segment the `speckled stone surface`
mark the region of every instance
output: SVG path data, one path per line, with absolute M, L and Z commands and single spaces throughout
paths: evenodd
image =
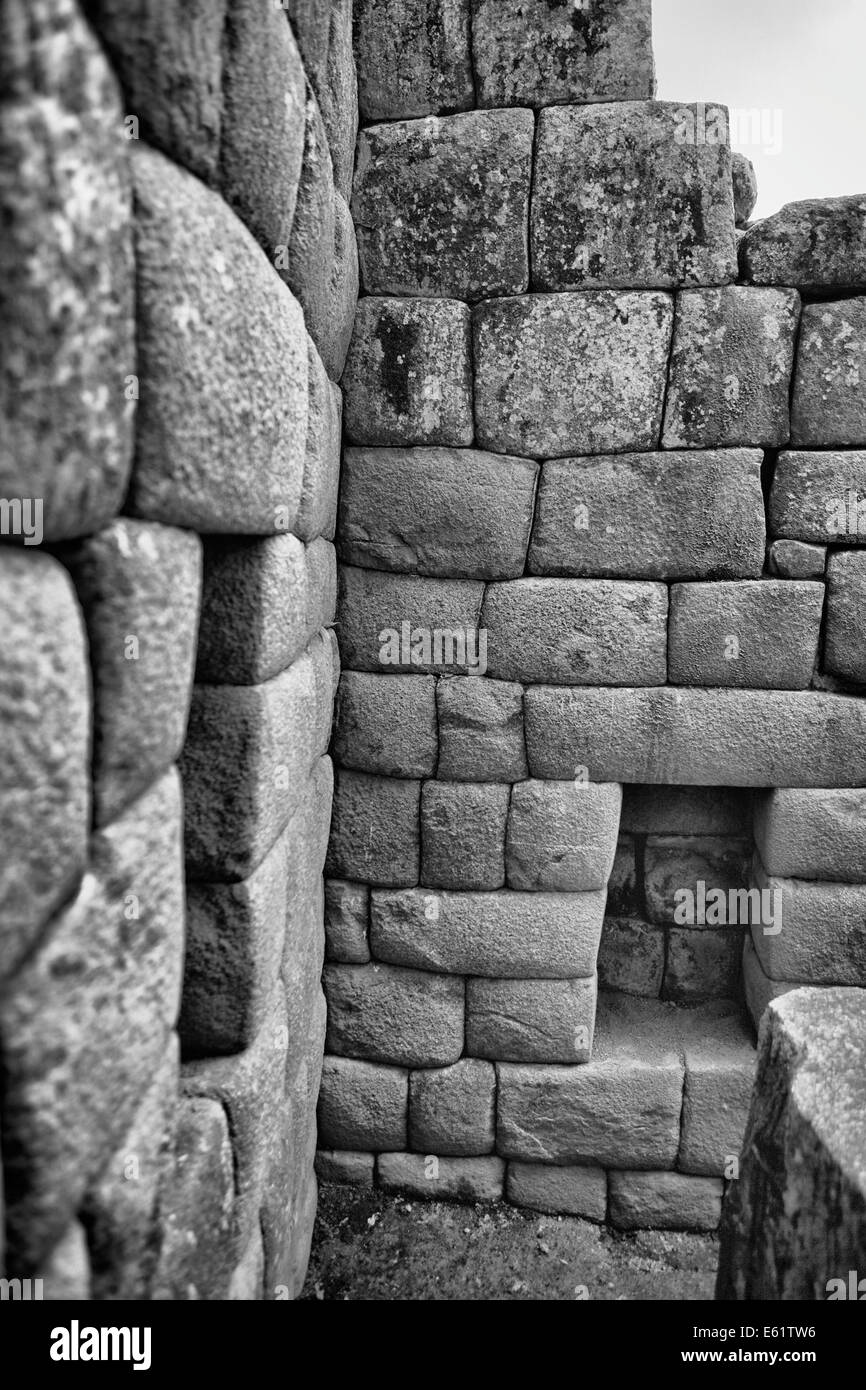
M 866 289 L 866 194 L 856 196 L 789 203 L 774 215 L 757 223 L 748 230 L 741 247 L 741 263 L 745 277 L 754 283 L 796 286 L 803 290 Z
M 793 444 L 801 446 L 838 446 L 861 447 L 866 445 L 866 296 L 835 302 L 808 305 L 804 308 L 791 410 L 791 435 Z
M 364 121 L 407 118 L 460 110 L 473 106 L 474 93 L 470 48 L 470 14 L 468 0 L 354 0 L 355 57 L 357 66 L 360 113 Z

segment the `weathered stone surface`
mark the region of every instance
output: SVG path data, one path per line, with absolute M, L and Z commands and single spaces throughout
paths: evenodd
M 452 783 L 432 780 L 424 783 L 421 794 L 421 838 L 422 856 L 420 880 L 423 885 L 447 889 L 486 890 L 502 888 L 505 883 L 505 838 L 511 788 L 504 784 L 484 784 Z
M 866 451 L 788 452 L 780 453 L 769 499 L 770 532 L 808 542 L 856 545 L 866 542 Z
M 524 702 L 528 760 L 532 776 L 559 781 L 574 775 L 575 766 L 585 767 L 592 781 L 607 781 L 718 786 L 866 786 L 866 709 L 858 698 L 814 692 L 727 691 L 671 688 L 603 690 L 538 687 L 527 689 Z
M 493 1153 L 494 1144 L 496 1076 L 493 1064 L 465 1057 L 450 1067 L 411 1072 L 409 1087 L 409 1146 L 419 1153 L 452 1156 L 469 1156 Z
M 666 586 L 602 580 L 567 580 L 536 578 L 489 585 L 485 593 L 480 626 L 487 631 L 488 665 L 492 676 L 507 680 L 564 685 L 662 685 L 666 680 L 668 595 Z
M 351 190 L 358 122 L 358 88 L 353 49 L 353 0 L 331 0 L 330 8 L 327 59 L 323 76 L 315 66 L 310 76 L 316 90 L 328 139 L 333 165 L 335 184 L 342 196 L 348 198 Z
M 771 875 L 841 882 L 866 883 L 866 790 L 778 789 L 762 794 L 755 800 L 754 837 L 763 864 Z
M 328 875 L 379 885 L 411 886 L 418 882 L 420 853 L 419 826 L 420 782 L 381 777 L 341 770 L 336 775 L 332 826 L 327 865 Z
M 856 195 L 849 197 L 809 200 L 785 204 L 780 211 L 750 228 L 741 248 L 741 262 L 746 278 L 757 284 L 793 285 L 805 291 L 824 291 L 830 289 L 866 289 L 866 196 Z
M 751 1035 L 739 1009 L 726 1004 L 709 1005 L 688 1013 L 685 1028 L 685 1082 L 681 1140 L 677 1166 L 682 1172 L 732 1178 L 739 1174 L 739 1168 L 733 1169 L 729 1160 L 741 1157 L 745 1130 L 755 1073 L 756 1055 Z
M 719 579 L 760 578 L 764 564 L 765 522 L 760 470 L 763 455 L 756 450 L 632 454 L 549 461 L 543 464 L 527 568 L 534 574 L 633 579 Z
M 437 689 L 437 705 L 440 745 L 438 772 L 443 779 L 492 782 L 518 782 L 528 775 L 523 728 L 523 691 L 521 685 L 484 679 L 455 678 L 438 680 Z
M 599 1009 L 593 1060 L 582 1066 L 570 1067 L 503 1063 L 498 1066 L 497 1152 L 508 1158 L 560 1164 L 594 1164 L 614 1168 L 654 1169 L 673 1166 L 678 1148 L 683 1072 L 673 1025 L 665 1005 L 613 995 L 606 997 Z
M 345 431 L 349 443 L 380 445 L 428 445 L 467 446 L 473 443 L 472 384 L 470 361 L 470 312 L 467 306 L 454 300 L 401 299 L 368 297 L 359 302 L 343 378 Z
M 748 839 L 751 833 L 753 792 L 725 787 L 632 786 L 623 787 L 621 830 L 638 834 L 732 835 Z
M 263 1296 L 265 1265 L 264 1243 L 260 1228 L 255 1228 L 240 1259 L 232 1272 L 228 1295 L 229 1301 L 259 1301 Z
M 354 964 L 363 964 L 370 960 L 368 939 L 369 921 L 369 886 L 330 879 L 325 884 L 325 914 L 326 956 L 328 960 Z
M 747 156 L 738 151 L 732 151 L 731 158 L 735 223 L 737 228 L 744 228 L 748 223 L 757 201 L 758 193 L 757 179 L 753 163 Z M 777 282 L 786 285 L 798 283 L 787 278 Z
M 407 1141 L 408 1093 L 408 1071 L 341 1057 L 326 1056 L 323 1065 L 318 1110 L 319 1139 L 322 1146 L 343 1150 L 397 1150 L 405 1148 Z
M 138 333 L 137 346 L 141 396 L 137 415 L 136 465 L 128 507 L 135 515 L 207 532 L 270 534 L 290 530 L 295 521 L 301 496 L 307 423 L 307 353 L 303 314 L 296 299 L 278 283 L 255 241 L 218 196 L 154 151 L 135 150 Z
M 225 1110 L 218 1101 L 204 1098 L 185 1098 L 179 1103 L 173 1169 L 164 1190 L 161 1209 L 163 1236 L 154 1294 L 159 1299 L 182 1300 L 226 1298 L 232 1259 L 235 1253 L 232 1227 L 233 1205 L 233 1157 Z
M 359 291 L 359 266 L 356 234 L 349 206 L 339 192 L 334 194 L 334 246 L 329 282 L 329 336 L 323 351 L 328 372 L 336 382 L 342 378 L 350 346 Z
M 665 965 L 665 939 L 662 929 L 638 919 L 627 919 L 605 916 L 598 956 L 598 979 L 600 988 L 653 999 L 660 995 Z
M 717 1294 L 721 1299 L 822 1300 L 863 1296 L 859 1289 L 850 1290 L 849 1270 L 857 1284 L 866 1234 L 863 1155 L 866 1150 L 866 1112 L 863 1105 L 863 1077 L 866 1066 L 866 1002 L 861 990 L 801 990 L 773 1003 L 766 1014 L 759 1047 L 758 1077 L 744 1146 L 745 1159 L 740 1177 L 725 1204 Z
M 823 664 L 825 670 L 846 680 L 862 684 L 866 682 L 866 628 L 863 616 L 866 599 L 866 555 L 862 552 L 834 552 L 828 560 L 828 601 Z
M 487 580 L 515 578 L 523 573 L 532 518 L 537 466 L 531 461 L 470 450 L 420 449 L 349 449 L 345 451 L 340 500 L 340 556 L 348 564 L 400 572 Z
M 620 101 L 652 97 L 654 89 L 650 0 L 595 0 L 591 7 L 551 5 L 548 0 L 530 0 L 518 9 L 500 4 L 500 0 L 472 0 L 472 43 L 478 103 L 483 106 L 525 105 L 542 107 L 560 102 Z
M 608 883 L 606 915 L 625 917 L 637 914 L 640 907 L 640 895 L 637 882 L 636 847 L 632 836 L 619 836 L 616 842 L 616 849 Z
M 604 893 L 525 894 L 506 891 L 486 893 L 415 891 L 371 893 L 371 948 L 375 958 L 420 969 L 499 978 L 584 978 L 593 974 L 604 909 Z
M 825 573 L 827 557 L 827 547 L 812 545 L 796 540 L 777 540 L 770 546 L 768 554 L 768 565 L 770 572 L 785 579 L 796 580 L 821 579 Z
M 319 1182 L 333 1183 L 368 1188 L 372 1188 L 374 1179 L 375 1159 L 372 1153 L 350 1151 L 346 1152 L 319 1149 L 316 1155 L 315 1168 Z
M 507 1167 L 505 1196 L 512 1204 L 540 1211 L 578 1216 L 598 1222 L 604 1222 L 607 1202 L 607 1176 L 603 1169 L 590 1166 L 576 1166 L 564 1167 L 533 1163 L 510 1162 Z
M 821 582 L 764 580 L 673 585 L 671 589 L 668 652 L 668 680 L 675 685 L 803 690 L 809 686 L 817 658 L 825 591 Z
M 470 302 L 496 295 L 524 293 L 530 284 L 527 236 L 534 127 L 532 111 L 472 111 L 450 116 L 374 126 L 360 132 L 352 207 L 357 233 L 362 282 L 367 294 L 448 296 Z
M 550 107 L 539 114 L 533 182 L 531 230 L 532 288 L 543 291 L 725 284 L 737 278 L 737 260 L 731 192 L 731 158 L 726 107 L 700 107 L 701 117 L 718 137 L 712 141 L 693 138 L 699 108 L 666 102 L 606 102 L 582 106 Z
M 742 975 L 745 1000 L 756 1034 L 765 1010 L 770 1001 L 800 987 L 794 983 L 773 981 L 765 974 L 752 941 L 751 934 L 747 933 L 744 942 L 742 965 Z
M 344 665 L 350 669 L 383 673 L 407 672 L 445 674 L 478 670 L 486 654 L 477 637 L 484 587 L 480 581 L 431 579 L 424 577 L 386 574 L 343 565 L 338 578 L 338 608 L 341 654 Z
M 384 1191 L 408 1193 L 415 1197 L 433 1200 L 452 1200 L 469 1203 L 495 1201 L 502 1198 L 506 1165 L 497 1157 L 448 1157 L 424 1156 L 419 1154 L 381 1153 L 377 1159 L 378 1184 Z
M 661 995 L 662 999 L 685 1003 L 717 998 L 728 999 L 737 994 L 744 933 L 742 928 L 729 926 L 720 928 L 670 928 L 667 933 L 667 950 Z
M 588 979 L 573 980 L 471 979 L 467 981 L 466 1008 L 466 1047 L 472 1055 L 502 1061 L 576 1064 L 588 1062 L 591 1055 L 596 1006 L 597 984 L 594 976 Z
M 756 857 L 753 873 L 753 883 L 762 893 L 776 894 L 771 900 L 775 908 L 773 929 L 755 923 L 752 928 L 753 943 L 765 973 L 773 980 L 806 984 L 866 986 L 866 885 L 814 882 L 768 875 Z
M 0 909 L 0 978 L 12 972 L 34 942 L 53 911 L 66 900 L 86 866 L 90 813 L 90 679 L 85 628 L 68 574 L 51 556 L 3 547 L 0 551 L 0 586 L 4 598 L 0 610 L 0 713 L 4 726 L 4 755 L 0 763 Z
M 464 0 L 379 0 L 354 0 L 355 55 L 357 66 L 360 115 L 364 121 L 395 120 L 466 109 L 475 103 L 471 61 L 469 8 Z
M 201 542 L 189 532 L 119 517 L 102 531 L 70 549 L 63 557 L 70 569 L 84 613 L 93 675 L 94 718 L 93 751 L 94 811 L 96 824 L 106 824 L 147 788 L 179 755 L 184 741 L 194 669 L 201 586 Z
M 727 894 L 730 889 L 746 888 L 748 874 L 747 863 L 750 851 L 749 842 L 725 838 L 649 835 L 646 842 L 644 862 L 646 906 L 649 919 L 655 923 L 703 926 L 725 925 L 725 920 L 713 920 L 711 905 L 706 908 L 707 921 L 685 922 L 683 916 L 677 913 L 677 890 L 687 890 L 696 895 L 698 882 L 704 882 L 708 894 L 711 889 L 719 889 Z
M 43 1286 L 42 1291 L 35 1296 L 48 1301 L 86 1301 L 92 1298 L 92 1285 L 87 1233 L 80 1221 L 73 1221 L 40 1267 L 37 1276 Z M 29 1293 L 23 1296 L 29 1298 Z
M 8 1259 L 25 1273 L 38 1265 L 64 1231 L 88 1188 L 123 1138 L 164 1054 L 180 1001 L 184 917 L 180 795 L 177 774 L 172 770 L 110 826 L 96 832 L 91 840 L 91 868 L 75 901 L 57 921 L 6 992 L 0 1025 L 4 1058 L 4 1171 Z
M 330 373 L 331 298 L 330 289 L 335 240 L 335 193 L 332 161 L 327 136 L 317 98 L 307 80 L 304 103 L 303 156 L 295 210 L 289 239 L 284 254 L 277 257 L 276 266 L 303 309 L 306 326 Z
M 437 1068 L 455 1062 L 463 1052 L 464 1028 L 464 982 L 451 976 L 401 969 L 379 964 L 361 965 L 327 964 L 323 978 L 328 1007 L 327 1052 L 396 1065 Z
M 812 304 L 804 306 L 791 406 L 791 443 L 798 447 L 826 446 L 859 447 L 866 445 L 866 392 L 862 389 L 866 378 L 866 296 L 834 302 Z
M 671 1172 L 610 1172 L 610 1220 L 613 1226 L 622 1230 L 648 1229 L 714 1231 L 718 1226 L 721 1215 L 723 1188 L 721 1179 L 706 1177 L 693 1177 Z
M 333 755 L 342 767 L 388 776 L 406 778 L 432 776 L 435 772 L 437 756 L 436 683 L 432 676 L 377 674 L 347 671 L 341 677 L 335 712 Z
M 577 294 L 536 295 L 488 301 L 473 311 L 476 425 L 479 445 L 498 452 L 545 457 L 659 447 L 668 350 L 672 333 L 673 306 L 671 297 L 663 292 L 600 292 Z
M 614 784 L 588 784 L 576 781 L 555 783 L 529 780 L 514 787 L 509 810 L 506 850 L 506 863 L 509 887 L 524 890 L 582 891 L 603 890 L 607 885 L 615 857 L 622 796 L 621 786 Z
M 123 502 L 132 461 L 134 400 L 129 389 L 136 366 L 132 203 L 120 93 L 102 50 L 72 0 L 59 0 L 51 5 L 15 7 L 6 15 L 0 80 L 5 98 L 0 140 L 0 213 L 5 231 L 0 256 L 0 312 L 4 326 L 0 363 L 0 498 L 32 506 L 39 520 L 38 542 L 84 535 L 106 524 Z
M 742 445 L 778 447 L 789 439 L 789 394 L 800 305 L 799 294 L 793 290 L 727 286 L 717 289 L 686 291 L 678 296 L 662 442 L 665 448 L 722 448 Z
M 301 540 L 310 541 L 320 536 L 333 541 L 336 528 L 340 464 L 340 450 L 342 419 L 342 396 L 340 390 L 330 381 L 315 344 L 308 337 L 308 408 L 305 459 L 301 499 L 295 530 Z

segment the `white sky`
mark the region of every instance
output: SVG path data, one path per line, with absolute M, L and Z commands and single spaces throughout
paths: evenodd
M 721 102 L 736 111 L 731 144 L 751 157 L 757 171 L 759 198 L 754 217 L 769 215 L 791 200 L 866 192 L 866 0 L 653 0 L 654 42 L 659 100 Z M 744 114 L 757 109 L 761 114 L 754 140 L 752 119 Z

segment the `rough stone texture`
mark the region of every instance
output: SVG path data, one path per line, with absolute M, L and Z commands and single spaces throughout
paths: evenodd
M 386 574 L 342 565 L 338 582 L 338 607 L 341 654 L 346 668 L 371 672 L 462 673 L 476 666 L 483 651 L 476 641 L 484 587 L 481 582 Z
M 658 997 L 661 990 L 665 964 L 665 937 L 661 929 L 643 921 L 605 916 L 598 958 L 598 978 L 600 988 L 637 996 L 652 998 Z
M 610 1172 L 610 1222 L 620 1230 L 644 1229 L 713 1231 L 718 1227 L 722 1206 L 723 1184 L 719 1178 L 692 1177 L 670 1172 Z
M 616 843 L 616 849 L 608 883 L 608 890 L 606 910 L 607 915 L 624 916 L 638 913 L 640 905 L 640 894 L 637 879 L 637 865 L 636 861 L 637 847 L 631 836 L 620 836 Z
M 752 926 L 752 939 L 763 969 L 770 979 L 803 984 L 866 986 L 866 885 L 824 883 L 768 875 L 757 858 L 752 879 L 759 890 L 781 896 L 771 899 L 776 907 L 773 932 L 757 924 Z
M 615 102 L 543 109 L 539 115 L 533 184 L 531 229 L 532 287 L 543 291 L 726 284 L 738 277 L 731 190 L 732 175 L 726 107 L 692 107 L 666 102 Z M 718 137 L 710 141 L 693 137 L 698 118 Z
M 235 1253 L 232 1224 L 234 1197 L 232 1148 L 225 1111 L 219 1101 L 203 1098 L 184 1099 L 179 1103 L 174 1151 L 174 1167 L 163 1192 L 161 1212 L 163 1235 L 155 1292 L 157 1298 L 175 1300 L 226 1299 L 232 1258 Z
M 138 314 L 138 367 L 141 389 L 137 420 L 136 465 L 129 505 L 135 515 L 206 532 L 269 534 L 289 530 L 295 521 L 301 496 L 307 423 L 307 354 L 303 315 L 297 301 L 278 281 L 252 237 L 215 193 L 153 151 L 135 150 Z
M 531 111 L 473 112 L 409 122 L 394 122 L 362 131 L 359 140 L 352 207 L 357 233 L 362 282 L 366 293 L 452 297 L 470 302 L 502 294 L 522 294 L 530 285 L 527 235 L 534 127 Z
M 611 1168 L 656 1169 L 673 1166 L 678 1148 L 683 1072 L 676 1039 L 665 1006 L 611 994 L 599 1009 L 593 1059 L 582 1067 L 565 1067 L 502 1063 L 498 1067 L 497 1151 L 506 1158 L 561 1164 L 598 1164 Z
M 757 201 L 758 193 L 757 179 L 753 163 L 747 156 L 738 151 L 732 151 L 731 160 L 735 223 L 737 228 L 746 228 Z M 783 279 L 777 283 L 786 285 L 798 283 L 789 279 Z
M 324 885 L 325 905 L 326 959 L 353 964 L 363 964 L 370 960 L 368 939 L 369 921 L 369 886 L 329 879 Z
M 328 1003 L 328 1026 L 326 1046 L 329 1053 L 359 1057 L 366 1060 L 413 1067 L 444 1066 L 457 1061 L 463 1051 L 464 1029 L 464 982 L 455 977 L 395 968 L 381 964 L 361 965 L 327 964 L 322 978 Z
M 556 783 L 531 781 L 514 786 L 509 812 L 506 848 L 506 863 L 509 888 L 525 890 L 582 891 L 600 890 L 606 887 L 614 862 L 622 797 L 621 787 L 615 784 L 587 784 L 577 781 Z
M 530 461 L 473 450 L 417 449 L 350 449 L 345 450 L 340 499 L 340 558 L 347 564 L 422 575 L 490 580 L 515 578 L 523 573 L 532 518 L 537 466 Z
M 631 579 L 759 579 L 764 565 L 765 521 L 760 469 L 763 455 L 757 450 L 633 454 L 547 461 L 542 468 L 527 568 L 534 574 Z
M 770 1005 L 761 1033 L 757 1081 L 744 1147 L 745 1163 L 726 1204 L 722 1232 L 717 1297 L 724 1299 L 815 1300 L 861 1296 L 849 1290 L 849 1271 L 862 1269 L 862 1253 L 866 1239 L 866 1204 L 863 1197 L 866 1118 L 862 1101 L 864 1066 L 866 1062 L 866 1004 L 862 990 L 801 990 Z
M 500 679 L 565 685 L 662 685 L 666 677 L 668 594 L 664 585 L 590 580 L 564 580 L 539 578 L 490 585 L 485 594 L 480 626 L 487 630 L 488 664 L 491 675 Z
M 866 296 L 832 303 L 811 304 L 804 306 L 791 406 L 791 443 L 798 447 L 828 446 L 857 447 L 866 445 L 866 393 L 863 388 L 866 378 Z
M 604 893 L 556 894 L 526 894 L 504 891 L 489 893 L 415 891 L 373 892 L 371 896 L 371 949 L 375 958 L 420 969 L 497 978 L 539 979 L 582 978 L 593 975 L 604 910 Z
M 750 228 L 741 247 L 741 264 L 746 278 L 757 284 L 796 286 L 805 291 L 822 291 L 838 289 L 866 289 L 866 238 L 863 233 L 866 220 L 866 196 L 808 200 L 786 204 L 780 211 Z
M 494 1145 L 496 1076 L 492 1063 L 465 1057 L 450 1067 L 411 1072 L 409 1087 L 409 1146 L 418 1153 L 451 1156 L 471 1156 L 493 1153 Z
M 796 789 L 775 789 L 755 798 L 754 837 L 763 864 L 771 875 L 840 882 L 866 883 L 866 790 Z
M 93 786 L 95 823 L 102 826 L 115 817 L 179 756 L 184 740 L 192 685 L 201 584 L 201 544 L 195 534 L 119 517 L 102 531 L 75 546 L 62 557 L 70 569 L 84 613 L 94 686 Z
M 781 982 L 770 980 L 764 971 L 754 947 L 751 936 L 748 932 L 744 941 L 742 968 L 743 990 L 747 1007 L 756 1033 L 759 1029 L 764 1012 L 771 1000 L 800 987 L 792 982 Z
M 56 0 L 54 4 L 11 8 L 5 19 L 0 79 L 4 100 L 0 153 L 0 210 L 4 231 L 0 262 L 0 312 L 4 326 L 0 365 L 0 498 L 41 501 L 43 538 L 52 541 L 85 534 L 104 525 L 122 504 L 131 464 L 134 401 L 127 390 L 135 370 L 134 275 L 131 227 L 131 195 L 120 93 L 102 50 L 72 0 Z
M 330 331 L 327 345 L 323 350 L 329 374 L 338 382 L 343 375 L 352 336 L 359 291 L 359 267 L 356 235 L 349 206 L 339 193 L 334 194 L 334 240 L 333 263 L 330 276 L 330 292 L 328 316 Z
M 421 883 L 426 886 L 448 889 L 488 890 L 502 888 L 505 883 L 505 841 L 510 791 L 508 785 L 455 783 L 429 781 L 423 784 L 421 795 Z
M 863 621 L 864 604 L 866 604 L 866 554 L 853 551 L 832 553 L 828 562 L 828 601 L 823 664 L 825 670 L 848 681 L 866 685 L 866 632 Z
M 419 1198 L 433 1200 L 450 1200 L 472 1203 L 494 1201 L 502 1198 L 506 1165 L 497 1157 L 454 1158 L 394 1153 L 382 1153 L 377 1160 L 378 1185 L 385 1191 L 403 1192 Z
M 74 1220 L 40 1267 L 37 1276 L 44 1286 L 41 1294 L 37 1295 L 47 1301 L 87 1301 L 93 1296 L 87 1234 L 81 1222 Z M 31 1297 L 25 1293 L 25 1299 Z
M 358 86 L 353 50 L 353 0 L 331 0 L 329 21 L 328 52 L 324 75 L 320 77 L 318 69 L 314 67 L 311 77 L 315 85 L 332 158 L 335 184 L 341 195 L 347 198 L 351 190 L 358 122 Z
M 305 458 L 301 500 L 295 530 L 300 539 L 308 542 L 320 536 L 333 541 L 336 528 L 340 465 L 342 417 L 342 396 L 340 390 L 329 379 L 323 363 L 314 343 L 308 337 L 308 407 Z
M 437 687 L 437 706 L 440 746 L 438 774 L 442 779 L 487 782 L 519 782 L 528 776 L 523 728 L 523 691 L 521 685 L 484 679 L 456 678 L 439 680 Z
M 381 675 L 347 671 L 342 674 L 335 711 L 334 756 L 342 767 L 400 778 L 432 776 L 435 771 L 437 756 L 436 683 L 433 677 L 414 675 Z
M 22 966 L 5 996 L 1 1028 L 4 1063 L 4 1175 L 7 1228 L 7 1262 L 13 1273 L 33 1271 L 60 1237 L 88 1189 L 123 1138 L 164 1054 L 180 1001 L 183 940 L 183 878 L 180 793 L 176 772 L 171 771 L 114 823 L 91 837 L 91 867 L 73 904 L 56 921 L 37 952 Z
M 637 834 L 732 835 L 748 838 L 751 832 L 753 792 L 723 787 L 690 787 L 626 786 L 623 791 L 621 830 Z
M 809 687 L 817 657 L 825 591 L 823 583 L 766 580 L 672 585 L 668 637 L 668 678 L 672 685 L 802 690 Z
M 319 1181 L 368 1188 L 372 1188 L 374 1180 L 375 1158 L 372 1153 L 331 1151 L 319 1149 L 316 1155 L 315 1170 Z
M 548 0 L 529 0 L 518 8 L 501 4 L 501 0 L 472 0 L 472 43 L 478 104 L 491 107 L 517 105 L 541 107 L 561 102 L 620 101 L 652 97 L 655 85 L 652 49 L 651 0 L 595 0 L 591 7 L 550 4 Z
M 4 599 L 0 608 L 0 713 L 4 728 L 4 753 L 0 765 L 0 912 L 3 924 L 0 939 L 0 978 L 13 971 L 34 943 L 51 913 L 69 897 L 86 865 L 90 814 L 90 750 L 91 706 L 86 633 L 68 574 L 50 556 L 3 548 L 0 552 L 0 582 Z
M 756 1056 L 751 1036 L 739 1011 L 734 1012 L 729 1004 L 705 1006 L 688 1014 L 685 1031 L 685 1082 L 681 1138 L 677 1166 L 685 1173 L 732 1177 L 731 1158 L 740 1158 L 754 1079 Z
M 332 160 L 322 116 L 315 94 L 307 80 L 304 104 L 303 157 L 294 216 L 285 254 L 277 259 L 277 268 L 303 309 L 306 326 L 330 375 L 334 375 L 331 359 L 331 281 L 335 242 L 335 192 Z
M 454 300 L 371 298 L 360 299 L 343 377 L 345 430 L 348 442 L 356 444 L 469 446 L 473 443 L 472 386 L 470 362 L 470 312 L 467 306 Z
M 683 1003 L 721 998 L 726 999 L 737 994 L 744 933 L 743 928 L 727 926 L 722 928 L 671 928 L 667 933 L 667 950 L 661 998 Z
M 716 786 L 866 786 L 866 710 L 860 700 L 842 695 L 818 693 L 680 689 L 567 690 L 550 686 L 527 689 L 524 702 L 528 758 L 531 776 L 559 780 L 573 776 L 576 766 L 586 767 L 590 780 Z
M 859 544 L 866 542 L 866 451 L 834 452 L 786 452 L 780 453 L 773 480 L 769 503 L 769 521 L 772 534 L 791 537 L 803 542 Z
M 336 775 L 330 845 L 328 850 L 327 871 L 328 875 L 379 885 L 410 886 L 418 882 L 420 857 L 419 826 L 420 782 L 373 776 L 342 770 Z
M 578 294 L 535 295 L 491 301 L 476 307 L 473 314 L 476 424 L 479 445 L 498 452 L 547 457 L 658 448 L 673 314 L 672 297 L 660 292 L 599 292 Z
M 531 1163 L 510 1162 L 507 1166 L 506 1183 L 506 1198 L 514 1205 L 540 1211 L 577 1216 L 604 1223 L 607 1203 L 607 1176 L 601 1168 L 587 1166 L 563 1167 Z
M 474 91 L 470 51 L 470 12 L 465 0 L 377 0 L 354 0 L 355 53 L 358 76 L 358 94 L 361 119 L 369 122 L 410 118 L 465 109 L 473 105 Z
M 748 842 L 715 837 L 659 836 L 649 835 L 645 849 L 645 888 L 647 913 L 651 921 L 661 924 L 671 924 L 677 921 L 675 893 L 680 889 L 687 889 L 695 894 L 698 881 L 704 881 L 707 889 L 716 888 L 726 893 L 731 889 L 745 888 L 747 879 Z M 698 922 L 690 925 L 724 925 L 724 922 L 710 921 L 706 923 Z
M 407 1139 L 409 1073 L 405 1070 L 347 1058 L 326 1056 L 323 1064 L 318 1111 L 319 1141 L 323 1148 L 370 1151 L 405 1149 Z
M 467 981 L 466 1006 L 466 1047 L 472 1055 L 502 1061 L 576 1064 L 588 1062 L 591 1056 L 596 1007 L 597 983 L 594 977 L 584 980 L 471 979 Z
M 740 445 L 778 447 L 789 439 L 789 392 L 801 299 L 795 290 L 759 289 L 729 285 L 719 289 L 686 291 L 678 295 L 663 436 L 664 448 L 720 448 Z
M 812 545 L 796 540 L 777 540 L 770 546 L 768 556 L 768 566 L 771 573 L 785 579 L 794 580 L 820 579 L 824 577 L 827 558 L 827 547 Z

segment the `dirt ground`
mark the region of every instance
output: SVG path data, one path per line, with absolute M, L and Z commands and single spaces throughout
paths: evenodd
M 412 1200 L 368 1190 L 321 1184 L 318 1214 L 304 1299 L 365 1301 L 466 1300 L 498 1301 L 599 1300 L 712 1300 L 717 1257 L 716 1237 L 696 1234 L 653 1232 L 620 1234 L 581 1219 L 531 1213 L 505 1205 L 467 1206 Z

